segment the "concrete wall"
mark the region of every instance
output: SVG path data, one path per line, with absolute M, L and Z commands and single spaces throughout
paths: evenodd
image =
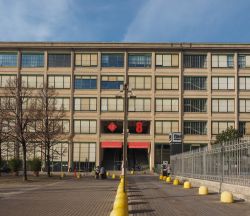
M 222 185 L 222 190 L 220 191 L 228 191 L 232 193 L 234 197 L 238 198 L 239 199 L 243 199 L 246 201 L 250 202 L 250 187 L 237 185 L 224 183 Z M 215 192 L 219 192 L 220 182 L 211 181 L 199 179 L 190 178 L 178 176 L 175 176 L 182 181 L 187 180 L 191 182 L 192 186 L 198 187 L 202 185 L 205 186 L 207 186 L 209 191 Z

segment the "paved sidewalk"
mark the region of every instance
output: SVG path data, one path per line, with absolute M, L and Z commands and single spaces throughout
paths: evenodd
M 112 208 L 118 184 L 118 180 L 96 180 L 92 177 L 85 177 L 79 180 L 73 179 L 62 180 L 51 184 L 38 186 L 29 188 L 29 191 L 25 186 L 22 190 L 19 186 L 16 191 L 8 187 L 6 189 L 0 188 L 0 215 L 3 216 L 66 216 L 108 216 L 112 210 Z
M 212 216 L 236 216 L 250 216 L 250 203 L 244 202 L 238 202 L 231 204 L 223 204 L 219 202 L 219 194 L 215 193 L 211 194 L 207 196 L 201 196 L 197 195 L 198 188 L 194 188 L 189 190 L 185 190 L 180 186 L 174 186 L 158 180 L 158 177 L 152 176 L 132 176 L 128 178 L 130 183 L 129 189 L 130 191 L 128 195 L 129 197 L 129 209 L 130 215 L 139 216 L 145 216 L 143 215 L 152 216 L 169 216 L 176 216 L 174 215 L 183 216 L 198 216 L 203 215 Z

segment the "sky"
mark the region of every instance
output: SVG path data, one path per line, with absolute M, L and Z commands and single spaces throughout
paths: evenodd
M 79 41 L 84 42 L 229 42 L 250 43 L 250 0 L 0 0 L 0 41 L 70 41 L 75 42 Z

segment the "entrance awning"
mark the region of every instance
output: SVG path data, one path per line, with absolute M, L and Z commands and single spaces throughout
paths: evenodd
M 115 142 L 108 141 L 104 141 L 106 142 L 101 142 L 101 148 L 122 148 L 122 142 L 118 142 L 114 141 Z
M 128 142 L 128 148 L 139 149 L 146 149 L 150 148 L 150 142 Z

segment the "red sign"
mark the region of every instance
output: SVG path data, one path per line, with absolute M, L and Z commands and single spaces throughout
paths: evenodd
M 148 149 L 150 146 L 150 142 L 128 142 L 128 148 L 135 149 Z
M 112 122 L 108 125 L 108 129 L 112 132 L 113 132 L 117 129 L 117 125 L 113 122 Z

